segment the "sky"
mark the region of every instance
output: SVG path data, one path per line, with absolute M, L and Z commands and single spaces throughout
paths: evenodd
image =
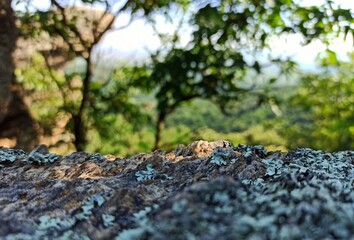
M 106 51 L 115 52 L 115 57 L 124 60 L 143 60 L 149 57 L 149 52 L 153 52 L 160 46 L 160 42 L 152 27 L 142 19 L 134 20 L 126 29 L 116 31 L 112 31 L 106 34 L 103 39 L 102 46 L 104 44 Z M 302 39 L 300 35 L 295 35 L 290 38 L 276 38 L 272 39 L 272 51 L 274 55 L 286 55 L 291 56 L 304 68 L 313 68 L 313 64 L 315 59 L 318 54 L 324 51 L 326 47 L 319 41 L 315 41 L 307 46 L 301 46 Z M 353 37 L 349 35 L 345 42 L 342 35 L 330 46 L 330 49 L 336 52 L 340 59 L 345 59 L 347 52 L 353 49 Z M 174 24 L 166 23 L 163 18 L 156 18 L 156 28 L 165 33 L 172 33 L 176 27 Z M 191 38 L 191 28 L 187 25 L 178 30 L 181 34 L 181 42 L 184 46 Z M 354 9 L 354 0 L 332 0 L 336 4 L 346 8 L 350 8 Z M 33 5 L 42 10 L 48 9 L 49 5 L 49 1 L 45 0 L 34 0 Z M 117 19 L 115 25 L 117 27 L 124 25 L 129 21 L 130 16 L 126 14 L 122 14 Z M 323 0 L 298 0 L 304 5 L 317 5 L 323 3 Z M 22 5 L 15 7 L 18 9 L 25 9 Z M 181 16 L 177 12 L 175 17 Z

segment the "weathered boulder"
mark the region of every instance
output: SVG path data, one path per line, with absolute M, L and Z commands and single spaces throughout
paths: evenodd
M 267 152 L 263 147 L 240 145 L 236 147 L 225 141 L 208 142 L 199 141 L 187 146 L 180 146 L 173 152 L 167 153 L 160 151 L 123 158 L 78 152 L 63 157 L 49 153 L 44 146 L 40 146 L 28 154 L 20 150 L 1 148 L 0 153 L 0 239 L 213 239 L 236 239 L 240 238 L 267 239 L 349 239 L 354 237 L 354 151 L 331 153 L 306 149 L 298 149 L 287 153 L 275 152 Z

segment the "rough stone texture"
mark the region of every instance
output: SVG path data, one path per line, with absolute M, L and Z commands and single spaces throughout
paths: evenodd
M 250 146 L 240 145 L 236 147 L 225 141 L 208 142 L 199 141 L 186 146 L 179 146 L 174 152 L 166 153 L 161 151 L 133 156 L 125 159 L 80 152 L 64 156 L 58 156 L 48 152 L 45 146 L 39 146 L 28 154 L 20 150 L 0 148 L 0 239 L 213 239 L 354 239 L 354 151 L 328 153 L 306 149 L 299 149 L 287 153 L 267 152 L 262 146 Z

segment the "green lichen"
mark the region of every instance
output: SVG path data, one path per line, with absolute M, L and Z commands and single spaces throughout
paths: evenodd
M 115 217 L 115 216 L 108 214 L 102 214 L 102 219 L 104 227 L 110 227 L 114 225 Z
M 106 160 L 107 159 L 103 156 L 97 153 L 93 154 L 92 154 L 89 159 L 91 160 L 100 161 L 101 161 L 101 162 Z
M 234 151 L 241 152 L 245 158 L 249 158 L 250 157 L 254 154 L 260 157 L 264 157 L 267 156 L 268 152 L 267 151 L 263 146 L 259 145 L 252 146 L 240 144 L 238 146 L 233 148 Z
M 139 181 L 152 180 L 156 178 L 157 174 L 155 170 L 153 169 L 153 165 L 151 164 L 147 164 L 146 169 L 146 170 L 137 171 L 135 174 L 137 181 Z
M 27 154 L 24 151 L 15 149 L 0 148 L 0 162 L 14 162 L 17 158 L 22 157 L 23 157 Z
M 307 149 L 299 149 L 293 152 L 283 155 L 281 159 L 271 158 L 262 161 L 266 167 L 266 176 L 255 180 L 245 179 L 241 180 L 222 177 L 188 189 L 181 194 L 179 198 L 172 201 L 163 209 L 155 211 L 151 214 L 141 214 L 140 222 L 144 224 L 122 232 L 122 237 L 135 236 L 137 240 L 146 238 L 153 239 L 220 239 L 220 235 L 224 239 L 354 239 L 354 154 L 350 152 L 328 153 Z M 267 153 L 260 148 L 243 147 L 239 150 L 244 156 L 251 152 L 250 156 L 266 156 Z M 223 165 L 222 161 L 227 161 L 229 157 L 222 150 L 218 155 L 222 160 L 213 160 Z M 170 208 L 173 214 L 164 215 Z
M 160 182 L 163 183 L 165 182 L 173 179 L 174 178 L 166 174 L 162 174 L 160 175 L 159 176 Z
M 97 206 L 101 206 L 104 202 L 105 201 L 103 197 L 101 195 L 97 194 L 96 194 L 92 196 L 87 200 L 85 202 L 81 207 L 81 212 L 75 215 L 76 219 L 81 220 L 85 220 L 89 218 L 92 214 L 92 210 Z
M 151 207 L 149 206 L 133 214 L 133 218 L 136 227 L 131 229 L 127 229 L 121 232 L 115 239 L 116 240 L 122 240 L 141 239 L 146 239 L 146 235 L 154 231 L 153 227 L 152 227 L 148 217 L 148 214 L 154 210 L 158 209 L 160 207 L 159 206 L 155 204 Z
M 38 220 L 37 229 L 35 235 L 31 235 L 30 239 L 48 239 L 77 240 L 89 240 L 90 238 L 84 235 L 74 231 L 72 229 L 75 225 L 79 221 L 87 220 L 92 214 L 92 210 L 96 207 L 101 206 L 104 202 L 104 198 L 99 194 L 95 194 L 85 201 L 83 205 L 80 208 L 82 211 L 69 218 L 63 218 L 53 217 L 46 215 L 41 216 Z M 104 226 L 108 227 L 112 225 L 114 220 L 114 216 L 106 214 L 103 214 L 102 217 Z M 14 235 L 7 239 L 28 239 L 22 234 L 20 235 Z
M 5 237 L 4 240 L 26 240 L 39 239 L 48 240 L 52 239 L 65 240 L 91 240 L 88 236 L 70 230 L 76 223 L 75 219 L 66 219 L 54 218 L 46 215 L 39 217 L 39 222 L 40 223 L 36 224 L 37 228 L 35 232 L 31 234 L 26 234 L 22 233 L 16 234 L 12 234 Z
M 39 222 L 38 229 L 41 230 L 47 230 L 53 228 L 60 231 L 63 230 L 68 229 L 75 224 L 75 219 L 65 219 L 53 218 L 49 216 L 45 215 L 39 218 Z
M 287 173 L 289 171 L 288 168 L 289 167 L 284 166 L 284 164 L 282 160 L 278 159 L 267 159 L 262 161 L 265 164 L 266 168 L 266 174 L 267 176 L 278 177 L 282 175 L 283 173 Z
M 59 155 L 48 153 L 50 154 L 43 154 L 39 152 L 35 151 L 31 151 L 27 158 L 27 161 L 31 163 L 44 164 L 52 163 L 59 159 Z
M 214 149 L 210 157 L 210 163 L 220 166 L 226 165 L 229 163 L 227 162 L 235 163 L 237 159 L 235 158 L 235 154 L 233 150 L 230 148 L 224 148 L 218 147 Z
M 115 239 L 116 240 L 122 240 L 143 239 L 143 237 L 145 234 L 147 230 L 147 229 L 143 227 L 139 227 L 139 228 L 130 229 L 122 231 Z

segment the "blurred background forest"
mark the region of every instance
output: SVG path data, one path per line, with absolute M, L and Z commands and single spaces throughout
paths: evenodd
M 277 149 L 282 150 L 304 147 L 333 151 L 354 149 L 354 53 L 353 49 L 354 27 L 354 5 L 345 1 L 334 0 L 312 1 L 290 0 L 175 0 L 83 0 L 79 1 L 65 0 L 37 1 L 31 0 L 0 0 L 0 145 L 30 150 L 38 144 L 47 144 L 52 151 L 63 154 L 75 151 L 84 151 L 123 156 L 159 149 L 170 150 L 181 144 L 186 144 L 199 139 L 208 140 L 225 139 L 237 144 L 261 144 L 272 150 Z

